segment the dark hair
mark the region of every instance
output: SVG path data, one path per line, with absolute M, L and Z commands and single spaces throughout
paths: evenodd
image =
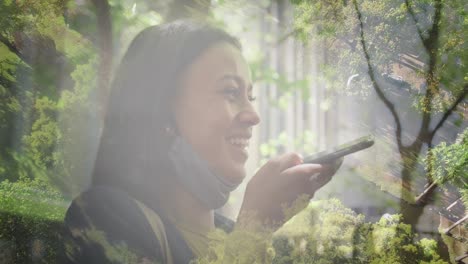
M 241 50 L 240 42 L 224 31 L 204 23 L 184 20 L 179 20 L 172 23 L 149 27 L 145 29 L 137 35 L 129 47 L 115 75 L 110 94 L 107 111 L 93 175 L 93 185 L 111 185 L 141 197 L 145 191 L 147 185 L 158 184 L 158 178 L 172 171 L 167 154 L 171 139 L 163 129 L 172 123 L 172 106 L 179 84 L 179 79 L 184 72 L 201 53 L 214 44 L 221 42 L 228 42 Z

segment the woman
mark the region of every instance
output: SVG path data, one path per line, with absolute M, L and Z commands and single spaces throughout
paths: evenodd
M 209 240 L 207 234 L 217 227 L 229 232 L 235 223 L 213 212 L 226 203 L 230 193 L 242 182 L 246 174 L 244 166 L 248 156 L 247 150 L 253 127 L 261 121 L 252 104 L 252 85 L 247 64 L 242 56 L 239 41 L 224 32 L 205 24 L 187 21 L 177 21 L 172 23 L 145 29 L 132 42 L 116 74 L 111 92 L 108 109 L 94 172 L 92 188 L 75 199 L 67 212 L 65 223 L 66 255 L 63 262 L 87 263 L 128 262 L 185 263 L 206 253 Z M 270 161 L 249 181 L 238 221 L 245 215 L 254 215 L 258 221 L 280 224 L 284 222 L 281 204 L 291 204 L 300 194 L 312 194 L 329 180 L 335 169 L 315 164 L 302 164 L 299 155 L 290 153 Z

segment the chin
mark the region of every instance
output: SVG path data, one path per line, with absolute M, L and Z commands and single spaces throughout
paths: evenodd
M 225 175 L 224 177 L 230 182 L 236 183 L 239 184 L 243 181 L 246 175 L 246 173 L 245 168 L 239 169 L 241 168 L 238 168 L 231 170 L 223 175 Z

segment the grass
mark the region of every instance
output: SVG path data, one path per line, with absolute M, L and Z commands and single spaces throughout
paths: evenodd
M 47 221 L 63 221 L 68 204 L 58 192 L 43 184 L 35 182 L 14 182 L 4 181 L 0 183 L 0 212 L 30 218 L 36 218 Z

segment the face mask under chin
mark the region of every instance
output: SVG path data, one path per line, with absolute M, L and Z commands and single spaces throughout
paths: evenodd
M 180 136 L 176 136 L 173 141 L 168 153 L 169 159 L 174 167 L 177 179 L 192 195 L 198 199 L 208 208 L 213 209 L 217 209 L 223 206 L 228 200 L 230 193 L 237 188 L 239 184 L 230 182 L 221 175 L 217 175 L 210 170 L 208 163 L 197 154 L 189 143 L 185 139 Z

